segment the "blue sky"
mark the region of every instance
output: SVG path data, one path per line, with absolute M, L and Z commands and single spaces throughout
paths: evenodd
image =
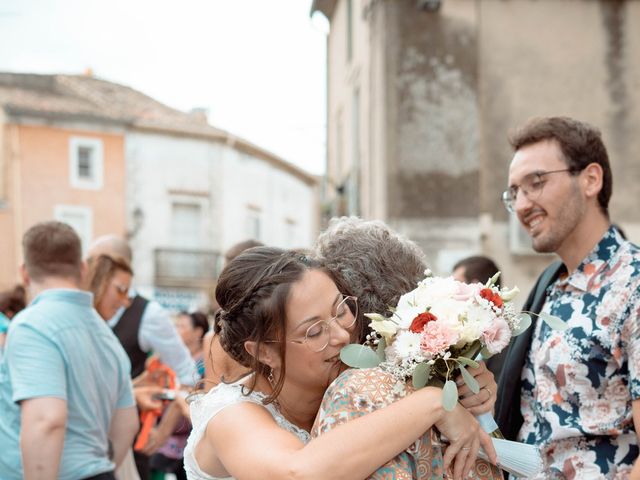
M 44 73 L 81 73 L 90 67 L 96 76 L 133 87 L 173 107 L 186 110 L 196 107 L 208 108 L 211 123 L 257 144 L 312 173 L 323 174 L 325 166 L 325 110 L 326 106 L 325 35 L 309 18 L 310 0 L 183 0 L 179 1 L 145 0 L 1 0 L 0 5 L 0 71 Z

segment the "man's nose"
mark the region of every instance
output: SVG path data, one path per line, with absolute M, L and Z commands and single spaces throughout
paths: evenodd
M 531 208 L 532 204 L 528 195 L 521 189 L 517 191 L 514 202 L 514 210 L 516 214 L 521 214 L 527 211 Z

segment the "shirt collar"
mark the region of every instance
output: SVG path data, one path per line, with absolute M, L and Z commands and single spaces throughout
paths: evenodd
M 43 291 L 36 296 L 30 304 L 31 306 L 45 300 L 60 300 L 78 304 L 84 306 L 93 307 L 93 293 L 76 289 L 56 288 L 52 289 L 48 289 Z
M 573 272 L 562 281 L 581 291 L 587 292 L 594 277 L 599 276 L 611 266 L 613 257 L 625 241 L 614 226 L 610 226 L 601 239 Z

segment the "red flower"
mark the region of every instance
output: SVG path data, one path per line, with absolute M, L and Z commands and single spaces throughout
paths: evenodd
M 479 293 L 481 297 L 491 302 L 498 308 L 502 308 L 503 304 L 503 301 L 499 294 L 495 292 L 489 288 L 483 288 Z
M 422 333 L 427 323 L 431 321 L 437 320 L 437 317 L 429 312 L 424 312 L 415 317 L 412 322 L 410 326 L 409 330 L 414 333 Z

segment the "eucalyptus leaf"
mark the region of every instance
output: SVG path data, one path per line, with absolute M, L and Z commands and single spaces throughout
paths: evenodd
M 349 344 L 342 348 L 340 352 L 340 357 L 343 363 L 354 368 L 371 368 L 375 367 L 380 363 L 380 359 L 374 350 L 366 346 L 358 344 Z
M 462 364 L 466 366 L 469 366 L 473 368 L 478 368 L 479 364 L 475 361 L 471 359 L 461 356 L 456 359 L 458 363 Z
M 425 362 L 418 365 L 415 369 L 412 377 L 412 381 L 414 388 L 418 389 L 424 387 L 427 383 L 429 379 L 431 369 L 430 365 Z
M 382 321 L 387 320 L 387 318 L 380 314 L 376 313 L 366 313 L 363 315 L 373 321 Z
M 479 385 L 476 379 L 468 372 L 464 366 L 460 366 L 460 369 L 463 379 L 472 392 L 475 394 L 479 393 L 480 389 Z
M 386 345 L 386 341 L 384 337 L 379 340 L 378 346 L 376 350 L 376 354 L 381 363 L 382 362 L 386 359 L 385 353 Z
M 443 388 L 443 408 L 447 411 L 452 411 L 455 407 L 458 401 L 458 390 L 456 385 L 454 381 L 448 380 L 445 384 Z
M 517 336 L 521 334 L 525 331 L 531 326 L 532 322 L 531 316 L 528 313 L 524 312 L 518 315 L 517 318 L 519 321 L 519 326 L 513 331 L 513 336 Z
M 555 330 L 560 331 L 565 331 L 569 328 L 567 323 L 562 320 L 558 317 L 543 312 L 539 314 L 540 319 L 544 321 L 550 327 Z

